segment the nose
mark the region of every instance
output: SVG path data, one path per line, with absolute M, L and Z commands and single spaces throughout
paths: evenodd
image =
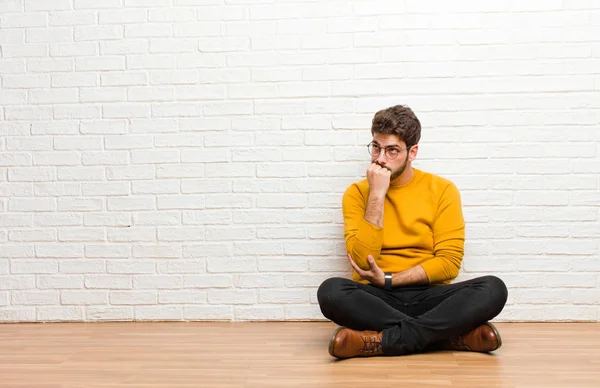
M 386 164 L 387 160 L 386 156 L 385 155 L 385 151 L 384 153 L 383 149 L 377 157 L 376 160 L 379 164 L 384 165 Z

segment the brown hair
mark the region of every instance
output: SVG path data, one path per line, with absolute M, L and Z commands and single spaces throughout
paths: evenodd
M 395 134 L 410 147 L 419 143 L 421 133 L 421 125 L 419 120 L 414 113 L 409 107 L 401 105 L 396 105 L 379 111 L 375 114 L 372 122 L 371 133 L 388 134 Z

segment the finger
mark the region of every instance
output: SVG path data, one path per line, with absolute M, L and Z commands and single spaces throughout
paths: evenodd
M 350 254 L 347 254 L 348 258 L 353 269 L 362 277 L 363 273 L 364 273 L 362 269 L 355 263 Z
M 379 268 L 373 256 L 372 255 L 368 255 L 367 259 L 369 264 L 370 270 L 372 271 Z

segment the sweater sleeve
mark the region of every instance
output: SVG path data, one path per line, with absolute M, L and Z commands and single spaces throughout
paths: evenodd
M 369 267 L 367 260 L 367 255 L 372 255 L 376 260 L 379 257 L 383 242 L 383 228 L 373 225 L 364 218 L 366 210 L 366 200 L 356 185 L 352 184 L 345 192 L 342 201 L 342 206 L 344 221 L 344 235 L 346 243 L 346 249 L 358 266 L 368 271 Z
M 439 200 L 439 204 L 435 219 L 433 226 L 433 243 L 434 257 L 420 264 L 425 270 L 430 283 L 442 283 L 456 278 L 460 269 L 464 253 L 465 225 L 462 210 L 460 194 L 457 188 L 453 183 L 449 183 L 443 191 Z

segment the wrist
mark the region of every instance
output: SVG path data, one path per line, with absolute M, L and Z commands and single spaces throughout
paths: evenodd
M 374 190 L 369 193 L 369 199 L 372 201 L 383 201 L 385 198 L 387 191 L 388 190 Z
M 392 273 L 390 272 L 385 272 L 384 275 L 384 287 L 383 285 L 384 290 L 389 291 L 391 291 L 393 287 L 392 286 Z

